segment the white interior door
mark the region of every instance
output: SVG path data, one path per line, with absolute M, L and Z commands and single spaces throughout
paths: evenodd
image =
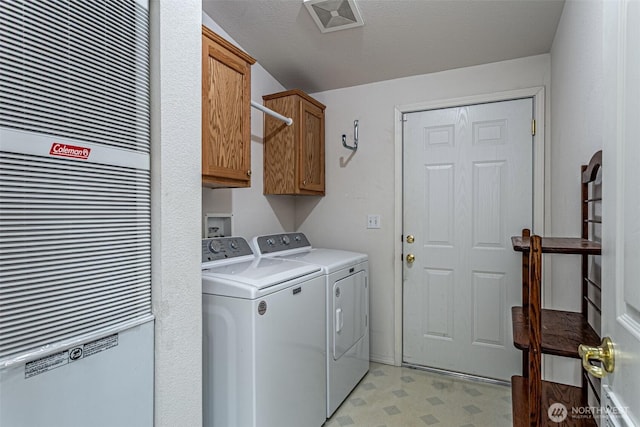
M 515 100 L 405 114 L 403 134 L 403 253 L 405 257 L 403 272 L 403 362 L 506 380 L 521 369 L 521 354 L 513 346 L 509 307 L 521 304 L 521 256 L 512 249 L 510 238 L 532 225 L 533 143 L 531 128 L 533 113 L 533 99 Z M 407 259 L 412 254 L 416 261 Z
M 602 279 L 603 292 L 602 335 L 610 337 L 614 343 L 615 371 L 602 380 L 602 393 L 604 408 L 617 407 L 617 411 L 606 414 L 604 426 L 640 426 L 640 190 L 640 175 L 637 168 L 640 158 L 640 56 L 640 1 L 605 2 L 605 71 L 608 84 L 607 120 L 608 126 L 603 148 L 603 242 Z

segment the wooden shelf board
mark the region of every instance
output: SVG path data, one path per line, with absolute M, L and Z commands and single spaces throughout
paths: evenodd
M 589 240 L 580 238 L 556 237 L 542 237 L 542 253 L 549 253 L 572 254 L 580 254 L 601 255 L 601 246 L 599 242 Z M 514 250 L 521 252 L 529 252 L 529 237 L 517 236 L 511 238 Z
M 541 322 L 542 328 L 541 339 L 542 353 L 580 359 L 577 349 L 580 344 L 585 344 L 591 346 L 600 346 L 600 337 L 588 323 L 581 313 L 544 309 L 541 312 Z M 528 350 L 529 342 L 527 320 L 522 307 L 512 307 L 512 318 L 514 345 L 521 350 Z
M 575 387 L 546 381 L 542 381 L 541 418 L 541 426 L 546 427 L 555 427 L 559 426 L 568 427 L 597 427 L 595 420 L 591 417 L 585 418 L 572 415 L 572 408 L 580 408 L 588 405 L 586 402 L 582 402 L 582 391 L 580 387 Z M 528 416 L 529 392 L 527 379 L 520 376 L 515 376 L 511 378 L 512 388 L 512 401 L 513 427 L 530 427 Z M 558 424 L 551 420 L 548 415 L 548 408 L 555 403 L 562 403 L 566 407 L 568 412 L 567 417 L 562 423 Z

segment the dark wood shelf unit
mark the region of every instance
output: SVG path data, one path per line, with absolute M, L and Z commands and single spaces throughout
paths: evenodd
M 593 328 L 580 313 L 567 311 L 541 309 L 541 345 L 542 353 L 559 356 L 580 359 L 577 349 L 580 344 L 600 346 L 600 338 Z M 528 325 L 526 316 L 522 307 L 513 307 L 512 312 L 514 344 L 520 350 L 528 351 L 529 347 Z
M 601 291 L 601 286 L 590 278 L 589 277 L 585 277 L 585 281 L 586 281 L 588 286 L 592 286 L 599 291 Z
M 512 386 L 512 401 L 513 427 L 530 427 L 534 425 L 554 427 L 560 426 L 567 427 L 596 427 L 597 425 L 592 416 L 586 416 L 583 414 L 572 414 L 572 408 L 580 408 L 584 406 L 582 399 L 582 388 L 546 381 L 541 381 L 541 395 L 540 416 L 537 424 L 532 423 L 528 414 L 529 402 L 529 383 L 528 379 L 521 376 L 515 376 L 511 378 Z M 561 401 L 567 410 L 567 418 L 560 423 L 553 422 L 548 416 L 549 407 L 553 404 Z
M 581 167 L 581 237 L 543 237 L 534 235 L 526 228 L 521 235 L 512 237 L 513 249 L 522 253 L 522 307 L 512 307 L 512 321 L 514 346 L 522 351 L 522 376 L 512 376 L 513 425 L 533 427 L 562 425 L 567 426 L 597 426 L 591 414 L 572 414 L 572 408 L 583 408 L 588 406 L 588 393 L 590 388 L 599 401 L 597 387 L 590 376 L 583 372 L 581 387 L 577 387 L 543 381 L 541 372 L 542 354 L 579 359 L 578 345 L 600 346 L 600 337 L 589 322 L 590 314 L 600 313 L 600 307 L 589 291 L 600 292 L 602 286 L 589 275 L 590 257 L 601 255 L 601 244 L 594 239 L 593 227 L 598 227 L 602 219 L 597 216 L 590 216 L 592 203 L 601 202 L 601 197 L 590 190 L 595 182 L 602 163 L 602 156 L 600 151 L 594 155 L 589 164 Z M 581 256 L 582 265 L 581 310 L 576 312 L 542 308 L 541 294 L 542 282 L 542 256 L 544 254 L 573 254 Z M 568 411 L 567 419 L 558 424 L 551 420 L 547 412 L 552 403 L 562 403 Z
M 562 237 L 542 237 L 542 253 L 570 254 L 587 255 L 601 255 L 601 243 L 582 238 Z M 530 238 L 526 236 L 514 236 L 511 238 L 514 251 L 529 253 Z

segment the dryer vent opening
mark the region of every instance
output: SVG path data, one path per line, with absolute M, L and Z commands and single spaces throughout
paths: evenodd
M 363 19 L 354 0 L 304 0 L 304 4 L 315 22 L 323 33 L 356 27 L 365 25 Z

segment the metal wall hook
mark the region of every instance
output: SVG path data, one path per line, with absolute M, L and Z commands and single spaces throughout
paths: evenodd
M 358 120 L 354 120 L 354 141 L 353 146 L 348 145 L 346 141 L 346 134 L 342 134 L 342 145 L 346 148 L 351 150 L 356 151 L 358 147 Z

